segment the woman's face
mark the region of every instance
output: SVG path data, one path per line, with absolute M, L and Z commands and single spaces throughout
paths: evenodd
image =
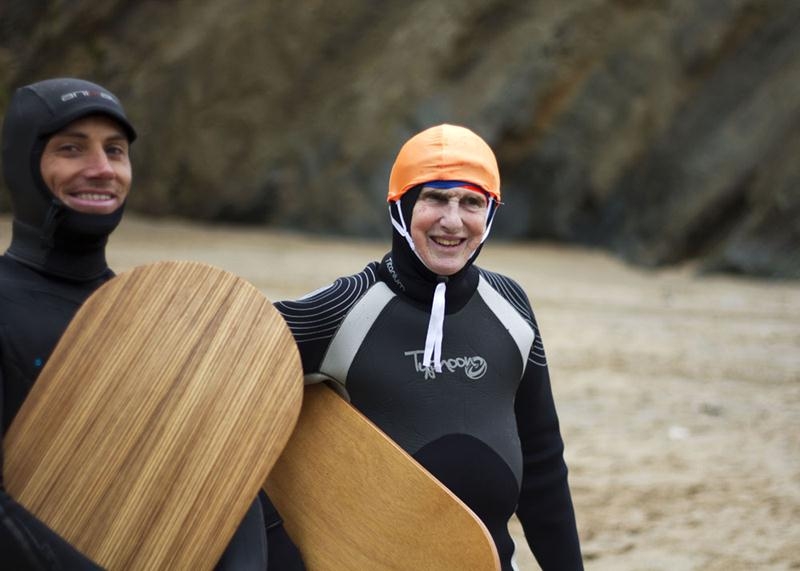
M 438 275 L 445 276 L 453 275 L 464 267 L 481 242 L 486 228 L 488 200 L 483 193 L 461 187 L 442 189 L 424 186 L 413 208 L 410 232 L 418 255 L 429 269 Z

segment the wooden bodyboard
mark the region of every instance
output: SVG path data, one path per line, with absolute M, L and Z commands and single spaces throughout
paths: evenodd
M 8 493 L 78 549 L 106 569 L 213 569 L 294 428 L 301 406 L 303 383 L 298 351 L 285 322 L 266 297 L 245 281 L 220 269 L 194 262 L 163 262 L 133 269 L 108 281 L 84 303 L 64 333 L 11 426 L 5 440 L 5 477 Z
M 282 517 L 287 531 L 299 548 L 309 571 L 374 570 L 486 571 L 500 569 L 496 548 L 485 526 L 469 508 L 364 416 L 327 386 L 319 384 L 306 387 L 300 419 L 287 445 L 263 486 Z

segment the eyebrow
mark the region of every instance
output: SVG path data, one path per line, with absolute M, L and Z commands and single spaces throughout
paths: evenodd
M 421 195 L 450 196 L 453 189 L 447 189 L 432 187 L 422 187 Z M 466 189 L 470 191 L 468 194 L 464 194 L 460 196 L 461 199 L 470 198 L 474 195 L 486 199 L 488 198 L 485 192 L 481 190 L 480 192 L 471 190 L 473 189 Z
M 89 135 L 83 131 L 77 130 L 71 130 L 68 128 L 64 130 L 56 132 L 52 137 L 67 137 L 83 139 L 89 139 Z M 102 140 L 106 141 L 127 140 L 127 137 L 120 131 L 116 131 Z

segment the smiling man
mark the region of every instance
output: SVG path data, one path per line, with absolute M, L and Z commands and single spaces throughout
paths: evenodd
M 81 282 L 108 279 L 112 274 L 105 261 L 105 247 L 109 235 L 121 221 L 124 203 L 132 183 L 129 146 L 137 136 L 116 97 L 101 86 L 80 79 L 62 78 L 42 81 L 18 89 L 10 101 L 3 124 L 3 169 L 14 213 L 11 245 L 6 253 L 3 267 L 16 267 L 8 263 L 9 259 L 50 276 Z
M 514 570 L 514 545 L 507 525 L 512 514 L 518 514 L 531 549 L 544 571 L 583 569 L 557 414 L 539 329 L 525 292 L 514 280 L 473 265 L 490 229 L 501 199 L 499 170 L 492 150 L 477 134 L 463 127 L 445 124 L 432 127 L 410 138 L 400 150 L 390 173 L 388 199 L 393 235 L 391 252 L 356 275 L 340 278 L 331 285 L 298 300 L 276 303 L 297 340 L 308 382 L 329 381 L 360 410 L 454 492 L 482 519 L 493 537 L 504 571 Z
M 93 115 L 75 121 L 51 137 L 43 150 L 41 161 L 42 179 L 55 197 L 68 209 L 88 214 L 107 215 L 117 211 L 124 203 L 131 186 L 131 166 L 129 158 L 129 138 L 115 120 L 101 115 Z
M 106 263 L 105 249 L 108 237 L 120 221 L 132 181 L 129 148 L 137 136 L 117 98 L 105 88 L 81 79 L 64 78 L 41 81 L 16 90 L 10 102 L 3 123 L 2 144 L 3 170 L 12 201 L 13 221 L 11 245 L 0 259 L 0 420 L 4 436 L 54 347 L 79 307 L 97 288 L 115 275 Z M 0 567 L 17 571 L 61 569 L 67 571 L 99 568 L 9 496 L 2 485 L 2 452 L 0 448 Z M 260 501 L 256 499 L 217 568 L 235 570 L 266 569 L 266 540 L 265 523 Z

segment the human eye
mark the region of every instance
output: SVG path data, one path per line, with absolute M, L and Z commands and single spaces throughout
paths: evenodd
M 477 211 L 482 209 L 486 207 L 486 198 L 476 193 L 472 193 L 472 194 L 463 198 L 461 202 L 464 207 L 471 211 Z
M 105 150 L 106 154 L 113 157 L 126 157 L 128 154 L 128 146 L 122 143 L 113 143 L 106 145 Z
M 75 144 L 69 143 L 70 144 L 64 144 L 59 148 L 63 151 L 70 152 L 77 152 L 81 151 L 79 146 Z
M 52 147 L 55 152 L 62 154 L 75 154 L 81 152 L 81 146 L 77 142 L 69 140 L 64 140 L 60 141 L 56 141 Z
M 432 204 L 446 204 L 449 200 L 448 196 L 444 193 L 430 190 L 425 192 L 421 195 L 423 200 Z

